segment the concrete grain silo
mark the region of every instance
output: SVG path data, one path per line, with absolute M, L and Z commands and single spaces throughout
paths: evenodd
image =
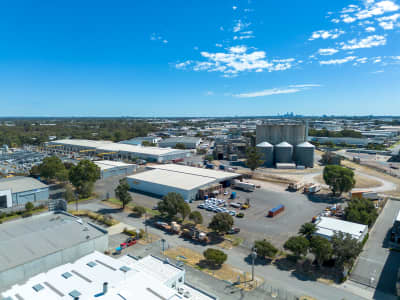
M 268 167 L 273 167 L 274 163 L 274 146 L 267 142 L 262 142 L 256 146 L 258 151 L 263 155 L 261 159 L 265 161 L 264 162 L 263 166 Z
M 297 145 L 295 149 L 295 161 L 297 165 L 304 165 L 302 166 L 313 168 L 314 164 L 314 156 L 315 146 L 311 144 L 308 142 L 304 142 L 302 143 Z
M 276 145 L 274 150 L 275 154 L 275 163 L 293 163 L 293 146 L 288 143 L 284 141 Z

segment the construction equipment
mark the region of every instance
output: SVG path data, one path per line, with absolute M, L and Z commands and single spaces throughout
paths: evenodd
M 304 193 L 306 193 L 313 194 L 319 192 L 321 190 L 321 186 L 318 184 L 309 184 L 311 185 L 306 185 L 304 188 Z
M 196 229 L 195 227 L 191 228 L 187 228 L 183 229 L 182 234 L 183 237 L 186 237 L 191 239 L 196 240 L 204 244 L 208 244 L 209 240 L 207 233 L 201 231 Z

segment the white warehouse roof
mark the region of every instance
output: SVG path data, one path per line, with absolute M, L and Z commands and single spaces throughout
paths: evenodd
M 110 169 L 112 168 L 119 167 L 119 168 L 135 166 L 134 164 L 130 164 L 122 162 L 105 160 L 101 160 L 99 161 L 94 161 L 95 164 L 102 170 Z
M 151 168 L 171 171 L 173 172 L 193 175 L 211 178 L 214 178 L 215 180 L 222 181 L 238 177 L 241 175 L 231 172 L 220 171 L 209 169 L 201 168 L 188 166 L 175 164 L 167 164 L 163 165 L 153 165 L 149 167 Z
M 151 274 L 147 268 L 142 266 L 137 265 L 138 261 L 131 259 L 131 263 L 127 263 L 128 259 L 120 260 L 114 259 L 99 252 L 95 252 L 78 260 L 72 264 L 66 264 L 31 278 L 25 283 L 21 285 L 16 285 L 1 295 L 6 299 L 55 300 L 73 299 L 73 295 L 79 296 L 79 300 L 89 300 L 97 298 L 105 300 L 115 300 L 119 299 L 132 300 L 136 299 L 147 300 L 154 300 L 167 299 L 171 300 L 184 299 L 176 290 L 169 287 Z M 153 257 L 147 257 L 144 262 L 149 262 L 156 259 L 159 263 L 153 262 L 154 267 L 162 271 L 164 263 L 157 258 Z M 108 282 L 108 291 L 103 295 L 103 283 Z M 168 264 L 169 267 L 173 268 L 184 276 L 184 271 Z
M 131 180 L 133 180 L 133 184 L 137 180 L 166 186 L 173 187 L 183 190 L 192 190 L 215 182 L 215 178 L 205 177 L 183 173 L 160 169 L 155 169 L 147 171 L 126 177 Z
M 317 230 L 316 234 L 328 237 L 332 237 L 336 232 L 341 232 L 349 234 L 354 238 L 358 240 L 368 231 L 368 226 L 366 225 L 356 223 L 337 219 L 329 217 L 321 217 L 319 222 L 317 224 Z

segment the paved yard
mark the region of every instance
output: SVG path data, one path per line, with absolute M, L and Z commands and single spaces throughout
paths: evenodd
M 400 209 L 400 201 L 390 200 L 386 205 L 383 211 L 377 220 L 375 225 L 369 235 L 369 239 L 364 248 L 352 273 L 351 280 L 373 287 L 377 289 L 376 294 L 382 293 L 395 294 L 395 285 L 396 275 L 400 265 L 400 253 L 391 251 L 388 248 L 388 242 L 390 235 L 390 231 L 392 227 L 395 217 Z

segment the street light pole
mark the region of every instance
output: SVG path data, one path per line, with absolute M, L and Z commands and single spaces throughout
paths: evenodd
M 254 281 L 254 269 L 255 259 L 257 255 L 256 250 L 256 248 L 253 248 L 252 251 L 251 255 L 252 257 L 252 281 Z

